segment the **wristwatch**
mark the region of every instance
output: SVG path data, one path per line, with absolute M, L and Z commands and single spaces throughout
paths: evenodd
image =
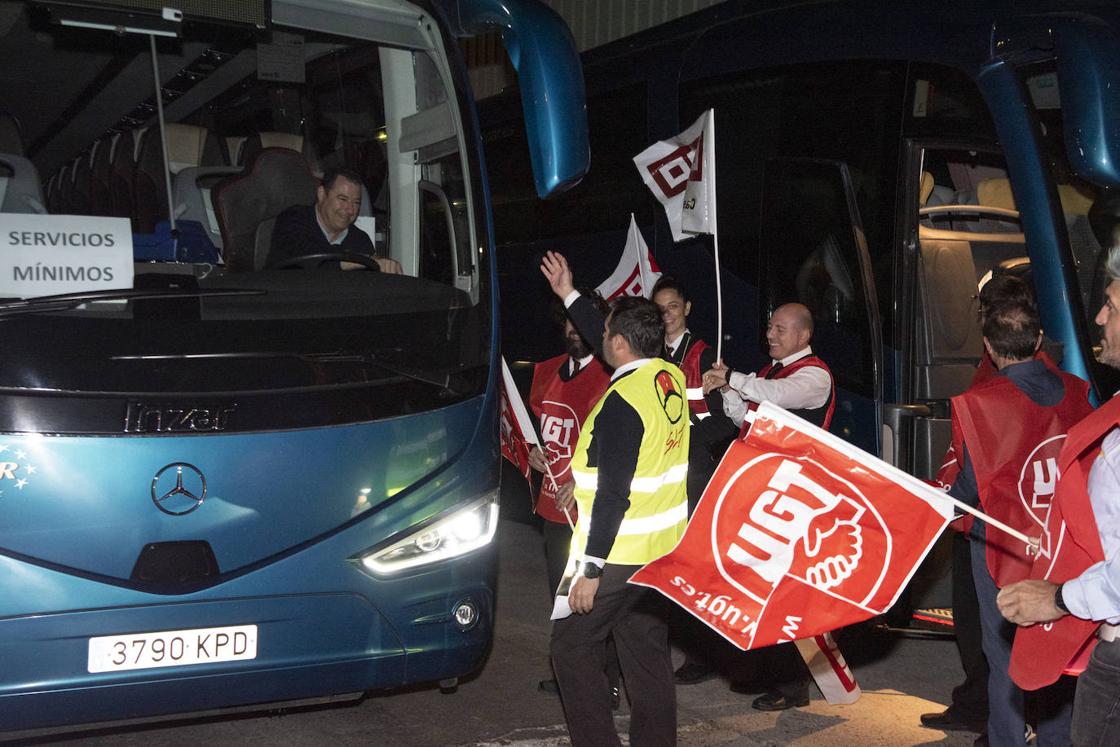
M 1063 585 L 1061 584 L 1056 587 L 1054 594 L 1054 603 L 1057 608 L 1064 613 L 1069 614 L 1069 608 L 1065 605 L 1062 594 Z
M 602 573 L 602 568 L 591 562 L 585 561 L 582 565 L 582 575 L 587 578 L 592 579 L 597 579 L 601 577 Z

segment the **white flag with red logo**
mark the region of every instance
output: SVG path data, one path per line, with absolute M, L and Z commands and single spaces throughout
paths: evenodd
M 762 403 L 745 441 L 734 441 L 708 485 L 681 541 L 672 552 L 642 568 L 630 581 L 661 591 L 743 650 L 817 636 L 885 612 L 893 604 L 953 514 L 952 503 L 944 493 L 770 403 Z
M 716 228 L 714 111 L 709 108 L 686 130 L 673 138 L 653 144 L 633 159 L 644 181 L 664 207 L 675 242 L 696 234 L 715 234 Z
M 632 213 L 626 242 L 619 262 L 612 274 L 595 289 L 608 301 L 623 295 L 649 297 L 653 287 L 662 274 L 637 225 Z
M 517 467 L 526 479 L 530 478 L 530 469 L 528 455 L 533 446 L 539 446 L 539 441 L 525 405 L 503 355 L 501 359 L 502 377 L 500 415 L 500 430 L 502 455 Z

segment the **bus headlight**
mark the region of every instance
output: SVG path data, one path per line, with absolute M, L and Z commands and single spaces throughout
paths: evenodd
M 496 532 L 499 510 L 498 495 L 496 491 L 408 535 L 389 546 L 362 556 L 361 560 L 365 568 L 375 573 L 385 575 L 466 554 L 483 547 L 491 542 Z

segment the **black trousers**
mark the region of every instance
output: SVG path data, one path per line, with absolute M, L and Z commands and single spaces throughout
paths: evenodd
M 571 540 L 573 532 L 567 523 L 557 523 L 546 520 L 542 524 L 542 531 L 544 542 L 548 583 L 548 592 L 550 601 L 553 599 L 564 572 L 570 549 Z
M 980 610 L 971 565 L 970 541 L 962 532 L 953 532 L 952 549 L 952 590 L 953 620 L 957 646 L 966 679 L 952 691 L 950 708 L 962 719 L 982 723 L 987 721 L 989 712 L 988 693 L 989 665 L 982 648 L 982 640 Z
M 620 744 L 610 708 L 608 682 L 604 669 L 607 637 L 613 635 L 631 704 L 630 744 L 641 746 L 676 745 L 676 702 L 664 605 L 659 596 L 649 589 L 629 585 L 625 582 L 640 567 L 608 564 L 604 569 L 591 613 L 584 615 L 575 614 L 554 622 L 551 643 L 553 666 L 560 688 L 566 720 L 573 747 L 601 747 Z

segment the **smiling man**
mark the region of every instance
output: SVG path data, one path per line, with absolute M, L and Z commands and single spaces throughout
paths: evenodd
M 371 256 L 382 271 L 399 274 L 402 270 L 399 262 L 390 258 L 376 256 L 374 245 L 369 235 L 354 224 L 359 214 L 362 196 L 361 177 L 349 169 L 328 169 L 316 191 L 316 202 L 313 206 L 297 205 L 285 209 L 277 218 L 272 235 L 268 262 L 269 266 L 277 266 L 297 257 L 318 254 L 346 252 Z M 343 269 L 349 269 L 363 266 L 352 263 L 343 263 Z
M 746 433 L 747 427 L 744 422 L 746 413 L 763 401 L 769 401 L 823 428 L 828 428 L 835 407 L 834 384 L 831 372 L 825 363 L 813 353 L 810 344 L 813 332 L 813 318 L 807 307 L 799 303 L 789 303 L 778 307 L 771 316 L 766 334 L 771 363 L 755 374 L 746 374 L 734 371 L 720 362 L 704 374 L 704 388 L 706 392 L 718 388 L 722 392 L 724 412 Z
M 813 332 L 813 320 L 810 310 L 801 303 L 790 303 L 777 307 L 769 320 L 766 335 L 771 362 L 756 374 L 737 373 L 720 362 L 704 374 L 704 392 L 720 389 L 723 396 L 723 409 L 735 424 L 741 426 L 740 437 L 745 436 L 750 424 L 745 415 L 764 401 L 769 401 L 825 429 L 829 427 L 835 406 L 835 389 L 831 371 L 821 359 L 814 355 L 810 345 Z M 810 675 L 795 647 L 787 644 L 771 647 L 757 653 L 756 666 L 768 672 L 771 688 L 752 702 L 752 708 L 765 711 L 776 711 L 808 705 Z M 732 684 L 732 690 L 746 693 L 750 688 Z

